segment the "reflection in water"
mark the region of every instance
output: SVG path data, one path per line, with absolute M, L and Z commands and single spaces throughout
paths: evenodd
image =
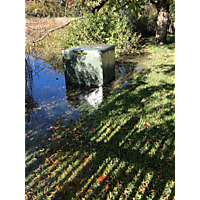
M 103 99 L 103 87 L 94 88 L 90 87 L 86 87 L 80 86 L 82 87 L 76 86 L 70 86 L 66 83 L 67 90 L 66 91 L 67 100 L 67 104 L 71 106 L 71 107 L 78 108 L 85 111 L 85 110 L 92 109 L 97 109 L 98 107 L 101 103 Z
M 97 108 L 100 103 L 102 102 L 103 98 L 103 91 L 102 87 L 100 87 L 94 90 L 94 91 L 89 94 L 84 96 L 84 97 L 81 98 L 81 100 L 83 99 L 87 100 L 88 105 L 94 107 L 92 108 Z
M 38 143 L 38 139 L 43 138 L 50 129 L 58 117 L 64 118 L 65 123 L 68 127 L 70 118 L 73 121 L 77 120 L 80 116 L 82 114 L 81 111 L 86 111 L 89 109 L 97 109 L 98 107 L 106 97 L 111 94 L 115 94 L 122 91 L 126 85 L 129 85 L 131 80 L 131 72 L 133 75 L 133 68 L 138 71 L 142 68 L 140 66 L 138 70 L 135 67 L 137 63 L 123 63 L 120 65 L 115 64 L 115 76 L 116 80 L 109 84 L 105 87 L 93 88 L 89 87 L 85 88 L 78 87 L 76 86 L 74 87 L 67 84 L 66 79 L 64 75 L 64 69 L 60 73 L 55 71 L 54 68 L 45 62 L 45 60 L 41 60 L 31 56 L 26 55 L 25 66 L 25 101 L 26 111 L 25 116 L 26 134 L 26 138 L 30 138 L 26 141 L 26 145 Z
M 49 128 L 55 121 L 59 116 L 65 117 L 66 125 L 68 125 L 68 119 L 76 120 L 80 115 L 80 110 L 67 106 L 66 96 L 65 89 L 65 79 L 63 73 L 56 73 L 51 67 L 51 66 L 43 61 L 37 59 L 26 55 L 25 68 L 26 72 L 25 81 L 25 104 L 26 108 L 25 119 L 26 130 L 25 131 L 27 135 L 37 134 L 37 137 L 40 138 L 44 136 L 48 131 Z

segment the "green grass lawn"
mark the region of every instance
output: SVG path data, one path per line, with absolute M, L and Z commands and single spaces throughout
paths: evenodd
M 153 38 L 148 39 L 143 51 L 149 54 L 143 59 L 136 60 L 125 56 L 120 58 L 125 68 L 128 62 L 128 70 L 124 81 L 129 80 L 130 84 L 119 90 L 119 86 L 115 83 L 110 91 L 103 91 L 106 93 L 110 93 L 105 99 L 97 110 L 90 110 L 88 114 L 74 123 L 69 127 L 65 127 L 63 119 L 59 118 L 51 128 L 48 138 L 42 141 L 43 149 L 37 150 L 37 146 L 26 147 L 26 156 L 25 160 L 26 174 L 25 182 L 26 186 L 25 191 L 26 199 L 53 199 L 57 200 L 62 199 L 123 199 L 175 199 L 175 56 L 175 45 L 174 36 L 168 36 L 168 44 L 160 47 L 154 44 Z M 130 63 L 136 63 L 144 68 L 139 72 L 131 71 Z M 119 92 L 113 94 L 114 90 Z

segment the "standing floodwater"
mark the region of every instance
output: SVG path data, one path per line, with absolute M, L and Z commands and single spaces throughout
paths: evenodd
M 42 139 L 48 133 L 52 126 L 55 122 L 57 118 L 62 117 L 66 126 L 70 125 L 69 121 L 74 121 L 81 117 L 82 111 L 87 111 L 89 109 L 97 109 L 101 103 L 108 95 L 115 94 L 123 90 L 125 86 L 130 85 L 130 77 L 126 75 L 135 69 L 136 63 L 122 63 L 115 66 L 115 80 L 111 83 L 107 85 L 102 87 L 90 88 L 86 88 L 74 87 L 66 83 L 66 78 L 64 75 L 64 67 L 59 70 L 48 64 L 46 58 L 40 58 L 33 56 L 26 55 L 25 64 L 25 112 L 25 123 L 26 143 L 27 147 L 30 143 L 31 145 L 38 144 L 38 139 Z
M 25 131 L 28 138 L 32 137 L 32 143 L 36 139 L 43 137 L 44 135 L 59 116 L 65 117 L 66 126 L 68 123 L 68 119 L 76 120 L 80 114 L 80 110 L 75 108 L 67 106 L 66 91 L 65 78 L 63 73 L 56 72 L 51 66 L 44 61 L 35 58 L 31 56 L 26 56 L 25 77 L 25 106 L 26 110 L 25 117 Z

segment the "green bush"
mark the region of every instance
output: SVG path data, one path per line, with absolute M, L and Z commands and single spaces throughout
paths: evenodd
M 140 35 L 139 37 L 136 33 L 132 33 L 133 27 L 132 23 L 128 19 L 126 16 L 120 17 L 119 13 L 107 12 L 103 13 L 94 13 L 96 14 L 86 13 L 84 14 L 85 18 L 71 23 L 72 27 L 68 28 L 67 26 L 66 38 L 59 38 L 64 46 L 64 48 L 68 48 L 78 46 L 84 44 L 111 44 L 115 45 L 116 51 L 116 56 L 119 57 L 120 53 L 139 53 L 140 46 L 139 43 Z M 67 38 L 67 42 L 66 39 L 64 39 Z

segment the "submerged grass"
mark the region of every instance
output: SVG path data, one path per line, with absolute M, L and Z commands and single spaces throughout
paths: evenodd
M 175 87 L 174 36 L 168 36 L 169 44 L 160 47 L 154 44 L 153 38 L 149 38 L 146 42 L 145 52 L 149 54 L 148 58 L 138 61 L 138 67 L 141 63 L 143 68 L 138 74 L 133 71 L 126 74 L 126 78 L 130 79 L 130 84 L 126 86 L 122 90 L 115 94 L 110 93 L 97 110 L 92 110 L 69 127 L 65 126 L 62 118 L 59 118 L 51 128 L 46 139 L 41 140 L 42 149 L 38 149 L 37 146 L 30 146 L 26 147 L 26 156 L 25 161 L 26 172 L 25 185 L 26 183 L 25 193 L 26 199 L 96 199 L 175 199 Z M 120 57 L 121 61 L 124 61 L 125 69 L 127 57 Z M 134 62 L 129 55 L 128 60 Z

